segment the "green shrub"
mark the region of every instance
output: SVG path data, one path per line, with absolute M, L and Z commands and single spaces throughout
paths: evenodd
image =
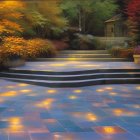
M 88 35 L 76 34 L 75 37 L 74 41 L 73 39 L 71 43 L 71 48 L 73 49 L 88 50 L 93 50 L 104 49 L 104 47 L 105 49 L 104 44 L 101 43 L 98 39 L 91 35 Z
M 64 30 L 63 30 L 59 28 L 54 27 L 53 29 L 52 27 L 51 34 L 49 37 L 52 39 L 62 39 L 64 36 Z
M 106 47 L 105 46 L 104 42 L 101 42 L 98 38 L 94 37 L 92 41 L 94 45 L 97 50 L 105 50 Z

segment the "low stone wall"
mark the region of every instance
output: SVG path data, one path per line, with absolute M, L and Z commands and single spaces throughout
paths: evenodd
M 123 46 L 127 45 L 127 42 L 131 39 L 128 37 L 95 37 L 95 38 L 102 46 L 103 44 L 105 48 L 111 46 Z
M 11 60 L 13 61 L 9 60 L 7 61 L 3 64 L 5 68 L 16 67 L 22 66 L 25 65 L 25 60 L 21 59 L 17 59 L 19 60 L 13 60 L 15 61 Z

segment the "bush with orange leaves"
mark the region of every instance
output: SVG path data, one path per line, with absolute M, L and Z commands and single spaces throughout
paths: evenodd
M 16 57 L 18 56 L 22 58 L 26 58 L 26 50 L 25 52 L 26 44 L 27 44 L 25 40 L 23 38 L 17 37 L 5 37 L 2 42 L 2 44 L 0 48 L 0 53 L 2 60 L 6 61 L 7 59 Z
M 2 42 L 2 43 L 0 47 L 0 63 L 2 63 L 2 62 L 10 59 L 19 58 L 26 59 L 30 58 L 43 57 L 50 57 L 56 53 L 55 49 L 50 41 L 41 39 L 37 39 L 25 40 L 24 38 L 18 37 L 5 37 Z
M 50 41 L 37 38 L 38 39 L 32 39 L 27 41 L 27 46 L 26 50 L 27 49 L 26 53 L 27 53 L 28 58 L 43 57 L 50 57 L 56 54 L 56 50 L 53 46 L 53 45 Z

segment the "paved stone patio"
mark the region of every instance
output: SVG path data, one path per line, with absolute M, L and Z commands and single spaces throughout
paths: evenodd
M 20 83 L 12 82 L 4 80 L 0 80 L 0 140 L 139 140 L 140 138 L 140 85 L 114 85 L 94 86 L 78 88 L 62 88 L 56 89 L 37 86 Z
M 25 70 L 34 70 L 38 71 L 36 70 L 43 71 L 68 71 L 81 70 L 100 69 L 140 69 L 140 65 L 133 64 L 135 63 L 133 62 L 100 62 L 84 61 L 61 61 L 57 62 L 53 61 L 55 62 L 47 61 L 48 62 L 44 61 L 46 62 L 27 62 L 25 66 L 20 67 L 16 68 L 12 68 L 14 69 Z

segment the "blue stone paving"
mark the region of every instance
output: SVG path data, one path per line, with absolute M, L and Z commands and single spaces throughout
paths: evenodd
M 140 65 L 138 65 L 133 62 L 102 62 L 86 61 L 57 61 L 59 62 L 55 61 L 54 62 L 48 61 L 44 61 L 46 62 L 27 62 L 25 66 L 24 66 L 13 68 L 11 69 L 19 70 L 23 70 L 40 71 L 61 71 L 59 72 L 66 71 L 72 71 L 85 70 L 89 69 L 88 70 L 92 69 L 90 70 L 97 69 L 140 69 Z
M 140 140 L 140 84 L 108 85 L 95 86 L 76 88 L 50 88 L 32 85 L 27 84 L 23 83 L 12 82 L 0 79 L 0 84 L 0 140 Z

